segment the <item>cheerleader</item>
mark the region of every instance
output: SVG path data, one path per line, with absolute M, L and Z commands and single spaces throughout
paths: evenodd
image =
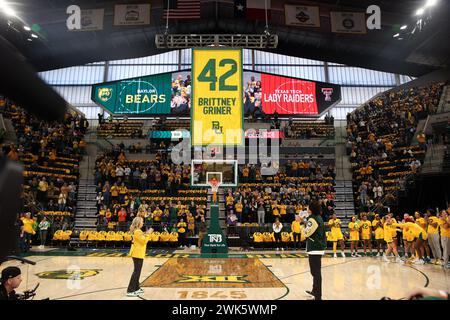
M 410 259 L 414 258 L 415 254 L 415 246 L 416 234 L 412 228 L 408 227 L 404 228 L 403 229 L 403 233 L 404 249 L 405 253 L 404 260 L 405 262 L 409 260 Z M 402 226 L 406 224 L 407 223 L 413 223 L 415 226 L 414 222 L 414 220 L 412 217 L 408 216 L 404 219 Z
M 384 231 L 384 239 L 387 244 L 387 248 L 384 256 L 383 257 L 384 261 L 389 262 L 391 261 L 387 258 L 391 252 L 393 252 L 395 257 L 395 262 L 402 262 L 398 254 L 397 248 L 397 244 L 394 237 L 394 231 L 396 235 L 396 231 L 397 233 L 396 227 L 399 226 L 395 221 L 390 214 L 387 217 L 383 227 Z
M 424 258 L 425 249 L 424 246 L 424 241 L 426 241 L 428 237 L 426 230 L 416 223 L 415 224 L 410 216 L 403 224 L 399 225 L 403 230 L 403 233 L 406 234 L 410 233 L 415 240 L 415 248 L 419 259 L 414 261 L 413 263 L 418 264 L 425 264 L 426 262 Z
M 363 242 L 364 255 L 366 256 L 368 255 L 370 256 L 372 255 L 371 232 L 372 234 L 372 225 L 370 221 L 368 221 L 366 212 L 361 215 L 362 221 L 360 226 L 361 234 L 361 238 Z M 367 248 L 369 249 L 369 253 L 367 254 Z
M 334 258 L 337 258 L 337 242 L 339 241 L 341 249 L 341 256 L 345 258 L 345 254 L 344 252 L 345 248 L 345 244 L 343 235 L 341 229 L 341 223 L 340 219 L 337 218 L 336 214 L 333 214 L 331 219 L 328 221 L 328 225 L 331 229 L 330 233 L 330 237 L 329 241 L 333 242 L 333 254 Z
M 422 250 L 423 248 L 425 254 L 423 258 L 424 261 L 428 263 L 429 262 L 431 261 L 431 256 L 430 249 L 428 243 L 428 238 L 424 239 L 422 245 Z M 427 224 L 426 220 L 420 212 L 415 212 L 415 219 L 416 219 L 415 223 L 419 225 L 422 229 L 427 230 Z M 417 248 L 417 244 L 416 242 L 416 246 Z
M 358 253 L 359 232 L 359 228 L 360 226 L 358 222 L 357 221 L 357 217 L 352 215 L 352 219 L 348 226 L 350 233 L 351 250 L 351 257 L 361 257 Z
M 383 225 L 384 223 L 379 214 L 375 214 L 375 218 L 372 222 L 372 226 L 374 230 L 375 234 L 375 239 L 377 246 L 377 252 L 376 256 L 378 257 L 383 255 L 384 249 L 384 232 Z

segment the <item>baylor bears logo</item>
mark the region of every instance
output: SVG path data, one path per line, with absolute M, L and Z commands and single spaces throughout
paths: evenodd
M 98 274 L 103 269 L 80 269 L 75 271 L 65 270 L 47 271 L 36 274 L 39 278 L 44 279 L 66 279 L 64 280 L 71 279 L 77 279 L 81 280 L 85 278 L 94 276 Z
M 112 97 L 112 93 L 113 89 L 111 88 L 99 88 L 98 92 L 98 96 L 101 101 L 106 102 Z

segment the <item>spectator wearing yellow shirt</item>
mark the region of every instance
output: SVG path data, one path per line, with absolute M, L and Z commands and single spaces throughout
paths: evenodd
M 276 201 L 272 204 L 272 215 L 273 215 L 275 219 L 280 217 L 279 207 Z
M 179 237 L 178 238 L 180 247 L 183 248 L 187 245 L 186 242 L 186 229 L 187 225 L 183 218 L 181 218 L 177 225 L 178 233 Z
M 23 236 L 25 244 L 25 250 L 28 251 L 31 246 L 31 242 L 32 236 L 36 233 L 33 227 L 35 223 L 35 222 L 31 217 L 31 213 L 30 212 L 26 213 L 24 217 L 20 218 L 23 224 Z
M 392 151 L 393 147 L 393 144 L 389 141 L 388 140 L 385 144 L 385 148 L 387 152 L 388 152 Z
M 161 217 L 163 213 L 161 209 L 157 206 L 153 212 L 152 215 L 153 222 L 158 223 L 162 222 L 161 221 Z
M 296 215 L 294 220 L 291 225 L 291 229 L 293 236 L 294 248 L 299 249 L 300 249 L 301 237 L 301 217 L 298 215 Z
M 286 204 L 282 204 L 280 205 L 279 206 L 280 218 L 283 222 L 285 218 L 287 213 L 287 206 Z
M 240 200 L 239 202 L 235 204 L 235 212 L 238 219 L 238 221 L 242 221 L 243 204 L 242 203 Z
M 250 170 L 246 165 L 242 170 L 242 175 L 244 184 L 245 183 L 249 182 L 248 181 Z
M 442 255 L 439 238 L 439 231 L 440 219 L 436 215 L 434 210 L 431 209 L 427 211 L 426 218 L 428 225 L 427 230 L 428 238 L 428 242 L 432 252 L 434 259 L 433 263 L 438 264 L 442 257 Z
M 193 215 L 189 212 L 187 216 L 187 222 L 189 233 L 192 236 L 196 235 L 195 234 L 195 219 Z
M 298 165 L 296 161 L 295 160 L 291 162 L 291 176 L 296 177 L 300 176 L 299 175 L 298 169 Z
M 233 209 L 234 202 L 234 198 L 231 192 L 230 191 L 226 197 L 226 201 L 227 211 L 229 211 Z
M 124 203 L 125 197 L 127 195 L 128 191 L 127 187 L 126 187 L 124 182 L 122 182 L 120 187 L 119 188 L 119 201 L 121 204 Z
M 113 183 L 115 184 L 111 187 L 111 198 L 113 203 L 117 203 L 119 196 L 119 186 L 118 188 L 117 183 Z M 114 172 L 116 171 L 114 170 L 113 170 Z

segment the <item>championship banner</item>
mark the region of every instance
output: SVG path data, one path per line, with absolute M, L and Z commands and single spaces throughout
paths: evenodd
M 330 12 L 330 15 L 332 32 L 337 33 L 362 34 L 367 34 L 366 28 L 366 24 L 365 13 L 359 12 Z
M 286 25 L 304 27 L 320 27 L 320 22 L 319 7 L 313 6 L 293 5 L 289 5 L 285 4 L 285 21 Z
M 105 9 L 89 9 L 87 10 L 81 10 L 81 29 L 74 29 L 71 31 L 90 31 L 103 30 L 104 10 Z
M 191 134 L 193 146 L 216 145 L 242 145 L 244 141 L 243 132 L 243 103 L 242 99 L 243 95 L 242 84 L 243 79 L 242 62 L 242 54 L 241 49 L 202 48 L 200 49 L 193 49 L 192 56 L 192 81 L 191 114 Z
M 114 25 L 118 26 L 127 25 L 146 25 L 150 24 L 150 4 L 127 4 L 125 5 L 115 5 L 114 18 Z

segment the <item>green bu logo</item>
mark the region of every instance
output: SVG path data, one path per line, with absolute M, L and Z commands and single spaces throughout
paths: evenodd
M 222 131 L 222 128 L 224 127 L 220 126 L 220 122 L 218 121 L 212 121 L 212 131 L 213 129 L 216 134 L 220 134 L 224 133 Z

